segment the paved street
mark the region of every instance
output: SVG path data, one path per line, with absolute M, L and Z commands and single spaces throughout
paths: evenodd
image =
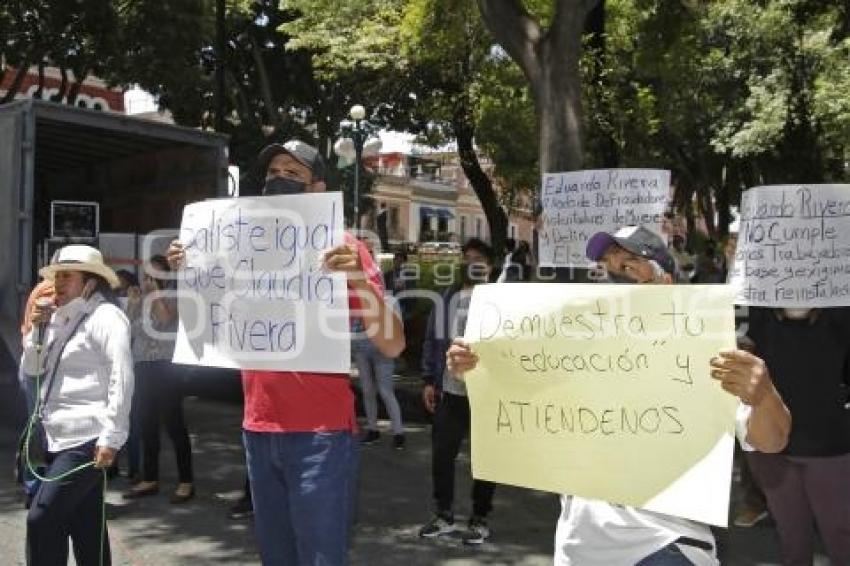
M 363 448 L 358 518 L 352 552 L 352 564 L 374 566 L 403 564 L 407 566 L 538 565 L 551 564 L 552 539 L 558 507 L 555 495 L 508 487 L 498 489 L 492 519 L 493 539 L 481 548 L 466 548 L 455 537 L 435 542 L 418 539 L 415 531 L 430 513 L 429 440 L 427 425 L 421 422 L 408 423 L 408 448 L 404 451 L 392 451 L 386 434 L 379 444 Z M 250 521 L 234 521 L 227 518 L 228 505 L 238 497 L 243 480 L 243 456 L 239 437 L 240 405 L 220 400 L 189 398 L 185 405 L 193 439 L 198 497 L 184 507 L 168 504 L 168 495 L 176 481 L 172 452 L 166 440 L 163 445 L 163 489 L 159 496 L 129 503 L 122 501 L 120 494 L 128 485 L 122 477 L 109 485 L 108 510 L 115 565 L 148 566 L 190 564 L 259 564 Z M 725 565 L 777 564 L 774 531 L 769 525 L 750 529 L 733 529 L 721 539 Z M 4 565 L 23 564 L 25 517 L 16 486 L 9 479 L 0 483 L 0 561 Z M 14 390 L 7 384 L 0 389 L 0 462 L 11 463 L 15 440 L 11 406 Z M 459 513 L 465 517 L 469 510 L 469 489 L 468 456 L 464 456 L 458 470 Z M 415 417 L 422 417 L 415 404 L 419 385 L 414 378 L 401 379 L 399 392 L 403 406 Z

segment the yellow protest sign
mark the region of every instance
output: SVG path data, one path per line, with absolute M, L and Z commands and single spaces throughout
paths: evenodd
M 472 411 L 472 475 L 480 479 L 608 501 L 724 526 L 727 520 L 737 399 L 725 392 L 709 374 L 709 360 L 720 351 L 735 348 L 732 290 L 724 286 L 561 284 L 506 284 L 476 286 L 464 335 L 480 358 L 478 366 L 466 378 Z

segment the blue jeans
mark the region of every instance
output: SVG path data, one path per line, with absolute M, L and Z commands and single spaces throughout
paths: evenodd
M 394 391 L 394 378 L 395 360 L 382 355 L 375 346 L 367 341 L 360 340 L 352 342 L 355 360 L 358 370 L 368 430 L 378 431 L 377 421 L 378 413 L 377 397 L 379 393 L 390 418 L 392 431 L 394 435 L 404 434 L 401 409 Z
M 347 557 L 357 488 L 358 444 L 351 432 L 316 432 L 270 433 L 243 431 L 254 511 L 255 525 L 262 561 L 265 566 L 343 566 L 349 562 Z
M 635 565 L 637 566 L 693 566 L 693 564 L 681 551 L 675 543 L 671 543 L 652 554 L 644 558 Z

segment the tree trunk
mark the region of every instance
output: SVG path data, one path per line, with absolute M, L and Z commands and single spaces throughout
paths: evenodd
M 260 47 L 254 37 L 250 37 L 251 53 L 257 72 L 257 76 L 259 80 L 259 85 L 269 123 L 277 130 L 281 128 L 283 124 L 283 118 L 274 101 L 271 84 Z
M 482 169 L 474 145 L 474 125 L 462 104 L 460 109 L 455 111 L 452 121 L 452 125 L 457 143 L 458 152 L 461 166 L 481 204 L 489 225 L 493 249 L 499 254 L 503 249 L 507 233 L 508 219 L 506 214 L 499 202 L 490 178 Z
M 37 99 L 42 99 L 43 89 L 44 91 L 45 68 L 45 64 L 44 60 L 41 60 L 38 65 L 38 85 L 32 96 Z
M 541 173 L 568 171 L 580 169 L 583 163 L 582 142 L 581 132 L 582 126 L 581 83 L 579 64 L 581 41 L 582 19 L 578 18 L 568 32 L 572 41 L 566 42 L 569 46 L 566 50 L 561 47 L 564 42 L 544 42 L 540 51 L 540 80 L 531 85 L 534 92 L 539 122 L 540 148 L 540 165 Z
M 717 234 L 714 209 L 711 196 L 712 192 L 709 187 L 697 188 L 697 196 L 700 208 L 709 236 L 713 239 L 717 240 Z
M 61 103 L 66 93 L 68 86 L 68 72 L 65 66 L 60 67 L 61 80 L 58 92 L 49 98 L 53 102 Z
M 581 103 L 581 79 L 579 69 L 582 35 L 587 14 L 598 5 L 599 0 L 556 0 L 555 13 L 550 27 L 544 31 L 525 9 L 519 0 L 478 0 L 478 5 L 485 23 L 493 36 L 517 63 L 529 81 L 535 97 L 535 105 L 540 127 L 540 173 L 575 170 L 581 168 L 583 160 L 581 129 L 582 114 Z
M 7 92 L 0 100 L 0 104 L 11 102 L 19 91 L 30 65 L 30 59 L 25 57 L 20 67 L 17 68 L 15 76 Z
M 69 89 L 66 104 L 70 106 L 76 105 L 76 101 L 83 83 L 86 79 L 89 71 L 83 68 L 79 73 L 74 69 L 74 82 Z

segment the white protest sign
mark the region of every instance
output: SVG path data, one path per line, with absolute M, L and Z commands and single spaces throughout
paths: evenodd
M 639 169 L 607 169 L 544 174 L 541 195 L 542 212 L 539 234 L 539 256 L 541 265 L 565 267 L 587 267 L 591 264 L 585 255 L 586 242 L 599 231 L 611 232 L 625 225 L 642 225 L 657 233 L 661 233 L 661 226 L 669 195 L 670 172 L 665 170 Z
M 767 307 L 810 308 L 850 306 L 850 185 L 778 185 L 751 188 L 742 195 L 740 226 L 734 264 L 730 272 L 730 284 L 736 289 L 736 304 Z
M 345 275 L 326 272 L 320 262 L 324 251 L 343 243 L 342 197 L 339 192 L 265 197 L 213 200 L 191 204 L 184 209 L 180 238 L 186 251 L 186 264 L 178 274 L 180 320 L 174 357 L 176 363 L 246 369 L 348 373 L 350 366 L 350 345 L 347 285 Z

